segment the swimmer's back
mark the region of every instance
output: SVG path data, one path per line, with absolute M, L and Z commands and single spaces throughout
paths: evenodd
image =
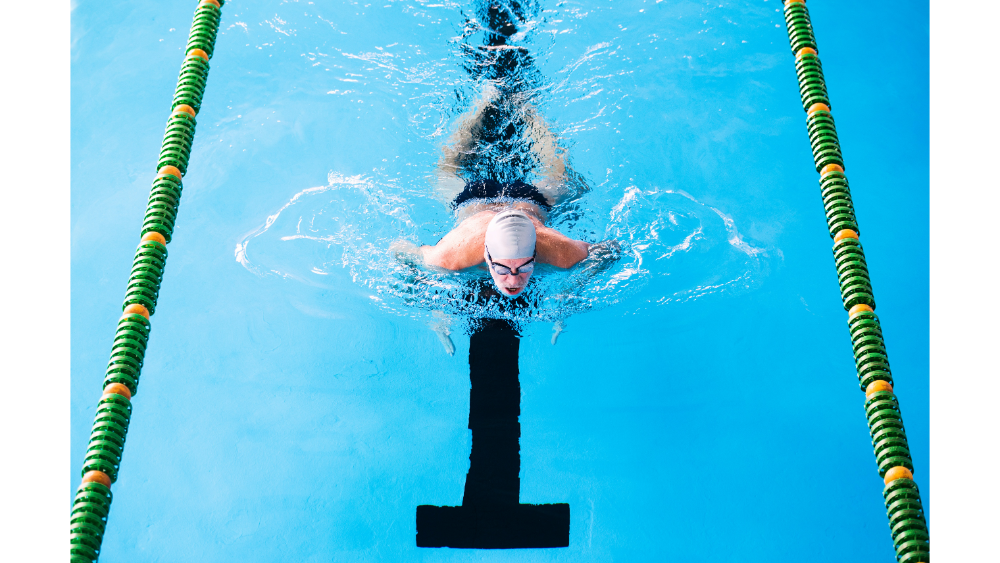
M 488 179 L 468 182 L 452 203 L 452 207 L 456 210 L 456 219 L 460 222 L 481 212 L 489 210 L 498 213 L 504 210 L 513 209 L 524 211 L 543 223 L 547 217 L 547 213 L 550 208 L 550 203 L 542 193 L 533 185 L 520 181 L 506 183 Z

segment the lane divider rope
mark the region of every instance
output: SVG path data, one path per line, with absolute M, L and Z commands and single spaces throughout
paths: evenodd
M 913 466 L 897 398 L 893 391 L 893 382 L 880 323 L 874 311 L 876 304 L 855 214 L 814 33 L 805 0 L 785 0 L 784 14 L 799 83 L 803 108 L 807 114 L 807 128 L 817 171 L 820 175 L 820 187 L 830 235 L 834 240 L 833 251 L 844 306 L 848 313 L 848 321 L 860 387 L 865 393 L 864 405 L 879 474 L 884 482 L 883 495 L 897 559 L 900 563 L 929 563 L 929 534 L 918 488 L 913 479 Z
M 117 479 L 132 411 L 132 399 L 137 393 L 140 373 L 151 327 L 150 316 L 154 314 L 167 257 L 167 245 L 171 240 L 182 190 L 182 177 L 186 172 L 196 125 L 195 118 L 200 108 L 221 17 L 221 8 L 226 0 L 201 0 L 196 9 L 157 164 L 157 174 L 153 182 L 123 305 L 123 315 L 119 320 L 82 471 L 82 479 L 72 504 L 70 526 L 70 563 L 93 563 L 98 560 L 112 500 L 111 486 Z

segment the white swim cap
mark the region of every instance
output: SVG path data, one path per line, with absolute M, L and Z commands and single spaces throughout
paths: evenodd
M 526 214 L 518 210 L 506 210 L 496 215 L 490 222 L 487 228 L 485 238 L 485 244 L 492 259 L 507 259 L 530 258 L 534 256 L 536 240 L 536 232 L 534 224 Z

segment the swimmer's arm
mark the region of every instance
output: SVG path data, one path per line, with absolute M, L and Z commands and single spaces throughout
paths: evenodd
M 459 270 L 474 266 L 484 262 L 483 251 L 485 240 L 485 230 L 493 215 L 489 213 L 481 213 L 468 218 L 441 239 L 436 245 L 420 247 L 419 251 L 425 263 L 431 265 L 450 270 Z
M 536 223 L 536 260 L 543 263 L 548 263 L 560 268 L 569 268 L 587 258 L 590 245 L 583 241 L 572 239 L 555 230 Z

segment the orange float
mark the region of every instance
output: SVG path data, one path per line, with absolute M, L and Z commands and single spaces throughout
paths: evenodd
M 882 380 L 877 380 L 869 384 L 865 392 L 866 394 L 866 399 L 870 398 L 872 394 L 883 391 L 887 391 L 892 392 L 894 387 L 886 381 Z
M 209 60 L 207 53 L 203 50 L 199 48 L 195 48 L 187 53 L 187 57 L 190 57 L 194 56 L 203 59 L 206 64 Z
M 804 56 L 808 54 L 815 55 L 819 55 L 815 49 L 808 47 L 804 47 L 797 52 L 795 56 L 796 60 L 800 59 Z
M 830 108 L 828 105 L 821 103 L 818 103 L 811 105 L 807 112 L 808 116 L 812 116 L 815 113 L 821 111 L 830 112 Z
M 897 466 L 888 470 L 884 478 L 884 482 L 887 486 L 891 482 L 903 478 L 912 480 L 913 476 L 911 471 L 905 467 L 901 466 Z
M 119 383 L 111 383 L 104 388 L 103 395 L 116 394 L 124 397 L 127 399 L 131 399 L 131 393 L 127 387 Z
M 181 181 L 182 175 L 179 169 L 171 165 L 166 165 L 158 170 L 158 174 L 163 175 L 170 175 L 175 177 Z
M 111 479 L 105 473 L 95 470 L 94 471 L 90 471 L 85 474 L 82 479 L 82 483 L 96 482 L 110 488 L 111 484 Z
M 196 117 L 196 113 L 194 109 L 190 106 L 186 104 L 181 104 L 176 107 L 173 111 L 173 113 L 187 113 L 192 117 Z
M 873 308 L 866 304 L 858 304 L 850 308 L 849 314 L 849 318 L 852 318 L 857 315 L 863 312 L 873 312 Z
M 854 231 L 850 229 L 844 229 L 837 233 L 834 238 L 834 242 L 835 244 L 846 238 L 858 239 L 859 235 Z
M 130 304 L 125 307 L 124 312 L 125 315 L 134 314 L 138 314 L 144 317 L 148 320 L 150 318 L 150 314 L 146 307 L 140 304 Z
M 151 231 L 146 233 L 141 237 L 141 241 L 152 241 L 159 242 L 160 244 L 167 245 L 166 240 L 164 236 L 160 233 L 155 231 Z
M 828 164 L 822 168 L 821 173 L 821 178 L 829 174 L 834 173 L 844 173 L 844 169 L 841 165 L 835 164 Z

